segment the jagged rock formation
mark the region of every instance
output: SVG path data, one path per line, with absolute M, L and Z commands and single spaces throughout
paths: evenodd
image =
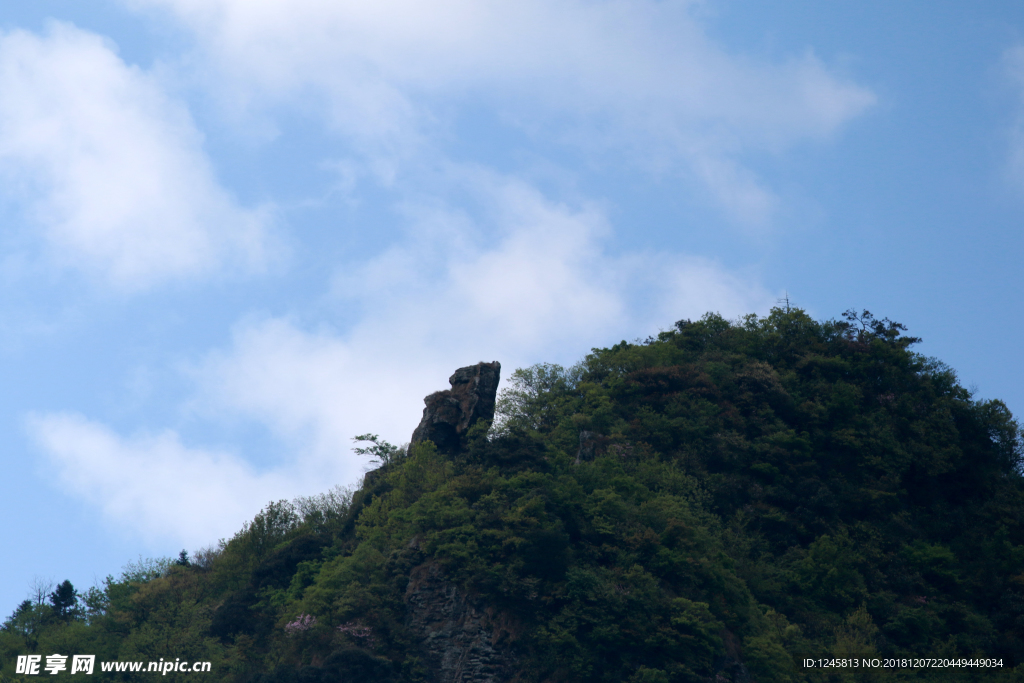
M 507 642 L 511 631 L 504 618 L 479 605 L 463 590 L 448 581 L 437 564 L 428 561 L 412 570 L 405 595 L 410 629 L 420 637 L 433 679 L 439 683 L 498 683 L 509 680 L 513 661 Z M 459 368 L 449 379 L 451 389 L 433 393 L 426 397 L 423 416 L 411 439 L 410 446 L 425 440 L 431 440 L 441 452 L 454 453 L 460 449 L 464 435 L 479 420 L 493 419 L 501 365 L 498 361 Z
M 431 561 L 412 569 L 404 598 L 408 607 L 408 622 L 413 632 L 419 634 L 434 680 L 438 683 L 500 683 L 511 679 L 514 662 L 508 643 L 514 630 L 503 616 L 477 605 L 465 592 L 445 579 L 440 567 Z
M 500 363 L 496 361 L 489 363 L 480 363 L 458 369 L 449 379 L 452 389 L 435 392 L 424 399 L 425 407 L 421 421 L 412 436 L 410 446 L 425 440 L 431 440 L 441 452 L 452 453 L 459 451 L 462 438 L 471 426 L 480 419 L 491 420 L 494 414 L 497 389 L 500 376 Z

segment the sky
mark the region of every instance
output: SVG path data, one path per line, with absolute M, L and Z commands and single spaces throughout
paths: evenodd
M 729 318 L 766 313 L 784 297 L 823 320 L 853 308 L 901 322 L 923 341 L 916 350 L 950 364 L 978 399 L 999 399 L 1024 414 L 1024 372 L 1018 351 L 1024 334 L 1024 5 L 1019 2 L 740 0 L 378 0 L 373 3 L 343 0 L 0 0 L 0 498 L 0 618 L 10 614 L 36 582 L 69 580 L 82 591 L 137 558 L 174 556 L 228 539 L 267 503 L 357 483 L 369 462 L 352 452 L 352 436 L 369 432 L 395 443 L 408 442 L 428 393 L 442 388 L 457 367 L 498 359 L 504 373 L 539 362 L 575 363 L 592 348 L 643 338 L 713 310 Z

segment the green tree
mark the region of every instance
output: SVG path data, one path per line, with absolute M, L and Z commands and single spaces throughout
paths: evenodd
M 67 622 L 80 616 L 81 614 L 78 603 L 78 593 L 69 580 L 66 580 L 59 584 L 49 597 L 50 604 L 52 608 L 54 617 L 60 621 Z
M 382 439 L 378 435 L 368 433 L 353 437 L 353 441 L 357 443 L 369 443 L 369 446 L 353 448 L 353 451 L 359 455 L 368 455 L 372 457 L 372 461 L 384 466 L 391 465 L 406 455 L 406 449 L 392 444 Z

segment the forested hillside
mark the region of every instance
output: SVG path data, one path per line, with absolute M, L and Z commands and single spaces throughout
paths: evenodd
M 335 489 L 318 497 L 272 503 L 231 539 L 191 557 L 139 563 L 80 595 L 68 584 L 20 605 L 0 630 L 0 681 L 38 679 L 15 674 L 16 654 L 92 653 L 100 660 L 155 660 L 164 657 L 211 661 L 211 673 L 169 673 L 166 680 L 219 680 L 246 683 L 344 681 L 755 681 L 1024 681 L 1024 490 L 1021 431 L 1000 401 L 976 401 L 944 364 L 915 353 L 903 326 L 862 313 L 819 323 L 797 309 L 775 309 L 769 316 L 730 322 L 712 314 L 644 341 L 595 350 L 572 369 L 545 364 L 515 371 L 504 383 L 494 421 L 480 420 L 445 450 L 426 440 L 404 450 L 365 434 L 363 451 L 381 463 L 358 492 Z M 863 657 L 956 657 L 1001 659 L 1002 668 L 806 669 L 804 657 Z M 100 677 L 136 680 L 153 674 L 96 673 Z

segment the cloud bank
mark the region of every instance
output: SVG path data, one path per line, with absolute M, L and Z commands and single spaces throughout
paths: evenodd
M 74 492 L 100 505 L 109 519 L 145 535 L 188 539 L 236 528 L 267 500 L 319 492 L 334 484 L 356 482 L 368 463 L 351 452 L 352 436 L 370 431 L 397 443 L 407 441 L 422 412 L 422 396 L 444 387 L 453 369 L 483 360 L 501 360 L 505 377 L 517 367 L 541 360 L 575 361 L 596 342 L 613 343 L 714 309 L 731 316 L 769 307 L 773 297 L 750 280 L 731 275 L 713 262 L 674 254 L 614 253 L 608 246 L 609 227 L 602 213 L 593 207 L 573 207 L 552 201 L 515 179 L 475 174 L 479 216 L 436 204 L 407 206 L 409 240 L 365 263 L 338 271 L 332 305 L 365 311 L 357 324 L 346 330 L 312 326 L 287 317 L 255 317 L 236 325 L 231 343 L 199 360 L 193 370 L 196 412 L 211 421 L 245 419 L 268 428 L 288 456 L 264 472 L 233 456 L 187 448 L 173 431 L 154 437 L 122 438 L 107 427 L 70 414 L 40 414 L 29 420 L 31 435 Z M 201 501 L 221 495 L 223 505 Z
M 60 266 L 76 268 L 118 288 L 137 291 L 168 280 L 211 275 L 225 270 L 262 268 L 267 260 L 268 211 L 240 207 L 218 183 L 202 147 L 202 139 L 184 106 L 166 94 L 154 76 L 124 63 L 103 38 L 65 24 L 52 24 L 44 37 L 21 30 L 0 34 L 0 178 L 4 179 L 2 193 L 25 209 L 34 230 L 41 230 L 51 258 Z
M 265 503 L 295 489 L 291 476 L 278 473 L 257 473 L 244 461 L 230 454 L 186 447 L 173 432 L 124 438 L 102 425 L 74 413 L 29 415 L 26 423 L 29 434 L 54 465 L 62 487 L 99 508 L 105 517 L 117 526 L 146 538 L 150 543 L 170 540 L 196 548 L 230 536 Z
M 749 151 L 779 151 L 804 141 L 825 139 L 875 103 L 873 92 L 834 74 L 811 52 L 774 63 L 733 54 L 708 38 L 690 2 L 533 0 L 510 3 L 445 0 L 429 3 L 401 0 L 324 2 L 308 0 L 124 0 L 132 8 L 168 13 L 193 31 L 200 41 L 204 67 L 226 105 L 239 111 L 259 112 L 281 104 L 318 113 L 379 168 L 393 170 L 409 157 L 452 134 L 451 103 L 484 100 L 506 120 L 534 135 L 545 135 L 564 144 L 627 155 L 640 168 L 676 168 L 705 186 L 723 211 L 740 223 L 755 225 L 768 222 L 779 200 L 741 161 Z
M 418 421 L 423 395 L 441 388 L 454 368 L 484 360 L 501 360 L 505 373 L 540 360 L 573 362 L 595 344 L 614 343 L 711 310 L 730 316 L 767 309 L 775 298 L 749 277 L 731 273 L 714 261 L 671 252 L 622 251 L 600 203 L 552 198 L 527 181 L 454 156 L 445 142 L 457 135 L 459 108 L 481 106 L 546 151 L 569 147 L 597 158 L 607 154 L 642 172 L 665 173 L 711 199 L 735 222 L 752 226 L 768 224 L 780 200 L 744 160 L 751 153 L 775 153 L 832 135 L 874 103 L 872 92 L 834 74 L 811 52 L 775 63 L 734 54 L 709 39 L 691 4 L 635 0 L 493 3 L 462 0 L 364 2 L 304 0 L 123 0 L 138 11 L 168 14 L 192 31 L 198 47 L 189 62 L 202 65 L 195 79 L 241 121 L 272 119 L 280 111 L 309 116 L 347 146 L 345 168 L 369 169 L 398 199 L 404 237 L 374 256 L 354 255 L 332 277 L 319 319 L 253 313 L 234 326 L 231 342 L 194 360 L 194 411 L 212 424 L 243 419 L 270 430 L 285 457 L 263 471 L 232 455 L 187 447 L 177 433 L 128 437 L 78 415 L 39 413 L 29 420 L 29 432 L 69 485 L 115 521 L 145 534 L 187 539 L 202 516 L 202 535 L 235 528 L 268 498 L 311 493 L 358 478 L 365 463 L 351 455 L 351 436 L 369 431 L 402 443 Z M 107 273 L 113 282 L 136 288 L 191 273 L 216 272 L 235 260 L 252 269 L 266 257 L 266 216 L 238 205 L 217 183 L 187 110 L 163 92 L 154 76 L 125 64 L 96 36 L 59 24 L 45 37 L 13 32 L 0 43 L 0 84 L 22 89 L 0 112 L 0 160 L 37 170 L 25 192 L 55 252 Z M 173 498 L 192 481 L 202 482 L 194 497 Z M 220 493 L 225 504 L 214 507 L 195 500 Z M 156 484 L 147 471 L 167 474 Z M 338 329 L 333 319 L 356 321 Z
M 408 208 L 410 240 L 361 266 L 341 270 L 335 283 L 337 306 L 356 306 L 366 314 L 349 331 L 309 330 L 292 319 L 272 318 L 250 321 L 236 328 L 233 348 L 212 355 L 196 375 L 208 400 L 221 409 L 242 413 L 270 425 L 290 439 L 301 433 L 310 450 L 333 458 L 348 451 L 351 435 L 372 430 L 397 441 L 408 438 L 419 417 L 424 394 L 446 387 L 445 380 L 455 368 L 484 360 L 501 360 L 506 375 L 516 367 L 542 359 L 574 362 L 601 339 L 610 344 L 639 332 L 652 333 L 683 317 L 697 317 L 712 309 L 731 316 L 767 309 L 775 298 L 752 281 L 732 275 L 713 262 L 675 254 L 611 253 L 605 240 L 610 229 L 601 213 L 592 208 L 573 208 L 550 201 L 534 189 L 511 179 L 495 178 L 478 186 L 493 224 L 480 227 L 464 216 L 438 206 Z M 499 235 L 492 243 L 480 243 L 479 235 Z

